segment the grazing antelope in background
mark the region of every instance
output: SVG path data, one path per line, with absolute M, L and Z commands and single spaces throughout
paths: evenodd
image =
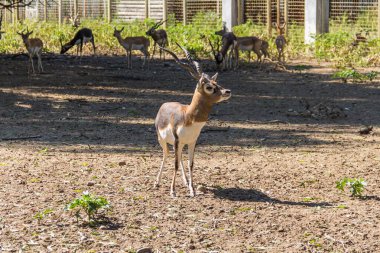
M 155 53 L 156 47 L 157 44 L 161 47 L 165 48 L 168 44 L 168 39 L 166 31 L 162 29 L 156 30 L 157 28 L 163 24 L 166 20 L 164 21 L 160 21 L 156 23 L 155 24 L 155 25 L 150 28 L 146 33 L 147 36 L 151 36 L 153 39 L 154 40 L 153 53 L 151 57 L 153 59 Z M 161 56 L 163 53 L 163 57 L 165 61 L 165 54 L 162 50 L 160 47 L 160 61 L 161 60 Z
M 67 43 L 63 45 L 62 46 L 62 41 L 60 38 L 61 49 L 60 53 L 63 54 L 69 50 L 71 48 L 76 45 L 77 45 L 77 56 L 79 51 L 80 51 L 80 56 L 82 56 L 82 53 L 83 45 L 90 41 L 92 45 L 94 54 L 95 56 L 95 46 L 94 37 L 91 29 L 85 28 L 83 28 L 76 32 L 76 33 L 73 39 L 71 40 Z
M 42 40 L 38 38 L 33 38 L 29 39 L 29 37 L 33 32 L 34 31 L 29 32 L 27 27 L 27 29 L 26 33 L 21 32 L 17 32 L 22 38 L 24 44 L 28 52 L 30 61 L 31 63 L 33 74 L 35 73 L 33 58 L 35 56 L 37 56 L 38 60 L 38 69 L 40 73 L 43 72 L 41 57 L 42 52 L 43 44 Z M 28 74 L 29 72 L 29 66 L 28 68 Z
M 6 32 L 1 31 L 2 26 L 3 16 L 4 15 L 0 14 L 0 41 L 2 38 L 2 34 Z
M 207 120 L 213 104 L 229 99 L 231 96 L 231 91 L 218 85 L 217 80 L 217 73 L 211 77 L 203 72 L 198 62 L 193 60 L 187 50 L 177 44 L 185 53 L 189 63 L 180 61 L 176 55 L 167 49 L 162 49 L 172 55 L 175 60 L 182 68 L 186 69 L 197 82 L 194 94 L 190 105 L 185 105 L 175 102 L 164 103 L 159 110 L 155 120 L 155 125 L 159 143 L 163 150 L 163 159 L 155 183 L 155 187 L 159 186 L 165 162 L 169 153 L 168 143 L 174 146 L 175 160 L 175 166 L 171 184 L 170 193 L 172 197 L 175 197 L 175 181 L 179 164 L 181 167 L 183 182 L 188 186 L 191 197 L 195 196 L 193 184 L 193 164 L 195 145 L 201 131 Z M 182 150 L 185 145 L 188 145 L 189 163 L 188 161 L 189 173 L 189 182 L 187 183 L 186 175 L 184 171 L 182 159 Z
M 150 43 L 149 39 L 143 36 L 133 37 L 125 37 L 124 40 L 121 36 L 121 32 L 124 30 L 124 26 L 121 30 L 116 30 L 118 29 L 114 28 L 114 32 L 113 34 L 117 39 L 121 46 L 126 50 L 127 54 L 127 64 L 128 68 L 132 69 L 132 52 L 133 50 L 137 50 L 141 51 L 144 55 L 144 60 L 142 66 L 143 67 L 144 67 L 146 60 L 149 56 L 149 52 L 148 49 L 150 45 Z
M 361 30 L 360 32 L 355 34 L 356 37 L 353 43 L 351 44 L 354 46 L 356 46 L 360 44 L 358 43 L 363 43 L 367 42 L 367 38 L 365 37 L 361 34 L 362 32 Z M 367 32 L 366 30 L 366 36 L 370 35 L 369 34 L 368 30 Z
M 222 69 L 232 68 L 236 68 L 237 66 L 237 59 L 232 59 L 234 58 L 233 56 L 235 48 L 237 43 L 237 39 L 235 35 L 231 32 L 226 32 L 222 37 L 222 47 L 220 51 L 219 50 L 219 44 L 216 51 L 215 51 L 210 39 L 209 41 L 215 60 L 216 63 L 218 67 L 223 63 Z
M 286 24 L 284 21 L 284 24 L 281 26 L 275 22 L 274 25 L 277 29 L 277 33 L 278 35 L 275 40 L 276 48 L 277 46 L 278 56 L 278 61 L 281 61 L 281 57 L 285 63 L 284 49 L 286 44 L 286 40 L 284 36 L 284 32 Z

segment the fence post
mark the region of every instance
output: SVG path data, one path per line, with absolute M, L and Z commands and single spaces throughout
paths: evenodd
M 86 18 L 86 7 L 87 3 L 86 0 L 83 0 L 83 18 Z
M 149 0 L 145 0 L 145 19 L 149 18 Z
M 73 17 L 71 18 L 73 18 L 77 15 L 78 11 L 78 0 L 74 0 L 74 10 Z
M 288 34 L 289 21 L 288 16 L 288 0 L 284 0 L 284 22 L 286 23 L 285 28 L 285 36 L 289 35 Z
M 230 31 L 232 31 L 232 27 L 238 24 L 238 15 L 237 4 L 236 0 L 223 0 L 222 3 L 222 20 L 226 25 L 227 29 Z
M 216 11 L 218 18 L 220 15 L 220 0 L 216 0 Z
M 183 24 L 186 25 L 187 23 L 187 0 L 183 0 L 182 2 L 183 2 Z
M 276 7 L 277 11 L 276 9 L 276 22 L 279 26 L 281 23 L 280 23 L 281 21 L 281 17 L 280 4 L 280 0 L 277 0 Z
M 58 22 L 61 27 L 62 21 L 62 6 L 63 8 L 62 4 L 62 0 L 58 0 Z
M 238 15 L 237 19 L 237 23 L 240 24 L 244 23 L 244 13 L 243 9 L 244 5 L 244 0 L 237 0 L 237 9 L 238 7 L 237 15 Z
M 380 1 L 378 1 L 378 11 L 377 26 L 377 32 L 379 38 L 380 36 Z
M 112 8 L 111 3 L 112 5 L 112 0 L 107 0 L 107 21 L 109 24 L 112 20 Z
M 163 18 L 161 19 L 165 20 L 169 19 L 167 17 L 167 0 L 163 0 Z M 163 24 L 163 28 L 166 28 L 167 26 L 167 22 L 164 22 Z
M 266 22 L 267 20 L 267 32 L 269 37 L 273 36 L 272 35 L 272 26 L 271 21 L 272 23 L 271 12 L 271 0 L 267 0 L 267 13 L 266 13 L 267 18 Z
M 305 43 L 310 44 L 314 42 L 314 36 L 320 34 L 329 32 L 329 0 L 305 0 Z
M 44 0 L 44 21 L 46 22 L 48 18 L 47 4 L 47 0 Z

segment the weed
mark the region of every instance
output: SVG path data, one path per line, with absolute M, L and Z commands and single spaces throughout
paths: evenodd
M 356 197 L 361 197 L 364 190 L 367 185 L 367 183 L 362 178 L 356 179 L 358 178 L 348 178 L 346 177 L 341 180 L 337 182 L 336 183 L 336 188 L 342 191 L 344 191 L 345 186 L 348 186 L 351 193 L 351 196 Z
M 372 72 L 362 74 L 354 69 L 343 69 L 343 70 L 335 72 L 332 76 L 332 78 L 340 78 L 345 83 L 347 83 L 348 80 L 357 81 L 355 82 L 371 81 L 377 77 L 378 73 L 379 72 L 371 71 Z
M 41 220 L 45 218 L 45 216 L 47 216 L 49 214 L 53 213 L 53 209 L 49 208 L 44 210 L 40 212 L 39 212 L 32 217 L 38 221 L 38 222 L 39 224 Z
M 304 197 L 302 200 L 302 202 L 306 202 L 307 203 L 312 201 L 316 199 L 312 197 Z
M 103 197 L 99 197 L 92 195 L 90 195 L 86 190 L 82 195 L 81 197 L 75 199 L 68 204 L 65 209 L 68 210 L 72 210 L 77 209 L 76 213 L 75 214 L 78 220 L 80 216 L 80 212 L 81 210 L 85 212 L 87 216 L 89 222 L 94 219 L 95 214 L 101 209 L 109 209 L 110 207 L 108 200 Z

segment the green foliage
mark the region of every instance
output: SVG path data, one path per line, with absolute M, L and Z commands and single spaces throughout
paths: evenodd
M 92 218 L 94 221 L 94 215 L 101 209 L 106 209 L 110 208 L 110 205 L 108 201 L 103 197 L 99 197 L 92 195 L 91 195 L 87 192 L 83 192 L 82 196 L 78 198 L 75 199 L 68 204 L 65 209 L 68 210 L 72 210 L 76 209 L 77 210 L 76 215 L 77 219 L 79 216 L 79 214 L 81 210 L 85 212 L 87 216 L 89 222 L 90 222 Z
M 351 191 L 351 196 L 356 197 L 361 197 L 364 190 L 367 185 L 367 183 L 362 178 L 356 179 L 358 178 L 348 178 L 346 177 L 341 180 L 337 182 L 336 183 L 336 188 L 342 191 L 344 191 L 345 186 L 349 187 L 350 193 Z
M 37 220 L 39 222 L 48 215 L 52 213 L 53 213 L 53 209 L 49 208 L 44 210 L 40 212 L 39 212 L 32 217 Z
M 343 69 L 343 70 L 335 72 L 332 76 L 334 78 L 338 78 L 342 79 L 345 84 L 348 80 L 363 82 L 361 81 L 371 81 L 377 77 L 378 73 L 379 72 L 373 71 L 366 73 L 363 74 L 359 72 L 354 69 Z

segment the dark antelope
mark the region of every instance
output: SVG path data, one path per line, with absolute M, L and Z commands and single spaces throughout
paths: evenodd
M 151 36 L 153 38 L 154 44 L 152 57 L 153 59 L 156 50 L 156 46 L 158 43 L 159 47 L 161 47 L 165 48 L 168 44 L 168 39 L 166 31 L 162 29 L 156 30 L 157 28 L 163 24 L 167 20 L 163 21 L 156 22 L 155 25 L 150 28 L 146 33 L 147 36 Z M 165 61 L 165 55 L 161 48 L 160 49 L 160 61 L 163 53 L 163 57 Z
M 87 42 L 91 42 L 93 48 L 93 52 L 95 55 L 95 46 L 94 37 L 91 29 L 85 28 L 81 28 L 83 29 L 78 30 L 75 35 L 74 38 L 67 43 L 63 45 L 62 44 L 62 40 L 60 40 L 61 45 L 61 49 L 60 53 L 63 54 L 73 47 L 73 46 L 77 45 L 77 56 L 79 51 L 80 51 L 80 56 L 82 56 L 83 45 L 87 43 Z
M 159 186 L 165 162 L 169 153 L 169 144 L 174 146 L 175 160 L 175 164 L 170 191 L 171 196 L 175 198 L 175 178 L 180 164 L 183 182 L 188 188 L 190 192 L 190 196 L 195 196 L 193 184 L 193 165 L 195 145 L 201 131 L 207 120 L 213 105 L 216 103 L 229 99 L 231 96 L 231 91 L 218 85 L 217 80 L 217 73 L 211 77 L 203 72 L 198 62 L 194 61 L 186 49 L 177 44 L 185 53 L 187 58 L 188 62 L 181 62 L 173 52 L 163 48 L 167 52 L 172 55 L 175 60 L 182 68 L 186 69 L 197 82 L 194 94 L 190 105 L 185 105 L 175 102 L 164 103 L 159 110 L 155 120 L 155 125 L 159 142 L 163 150 L 163 159 L 155 183 L 155 187 Z M 188 150 L 189 160 L 188 164 L 189 170 L 189 182 L 187 179 L 182 160 L 182 150 L 185 145 L 188 145 Z
M 286 40 L 284 34 L 286 24 L 285 22 L 282 26 L 278 25 L 280 24 L 274 23 L 274 27 L 275 26 L 277 30 L 277 34 L 278 34 L 275 40 L 276 48 L 277 46 L 278 56 L 278 61 L 281 61 L 281 58 L 285 61 L 284 49 L 286 45 Z

